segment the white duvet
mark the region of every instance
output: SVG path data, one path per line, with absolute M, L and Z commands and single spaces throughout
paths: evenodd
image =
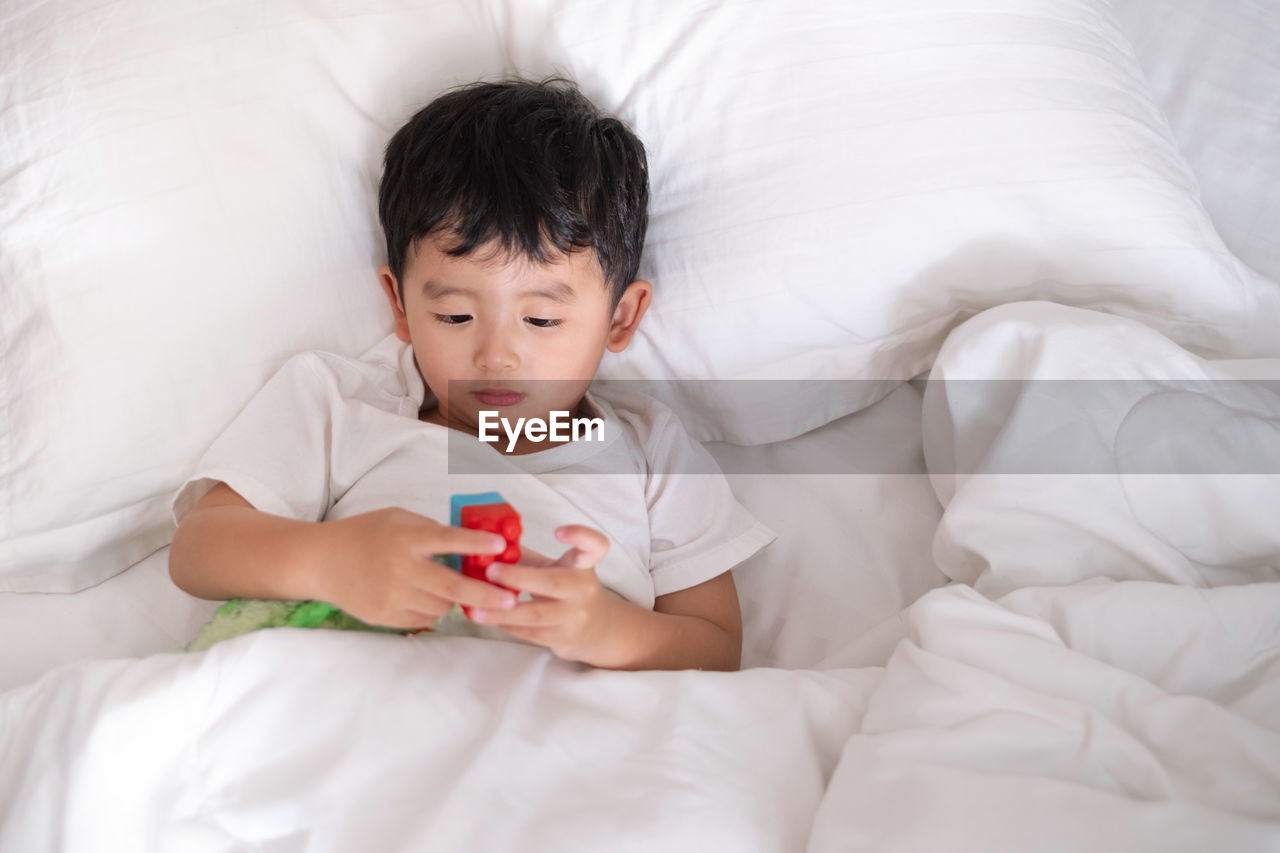
M 566 664 L 533 647 L 465 638 L 404 638 L 283 630 L 248 635 L 201 654 L 75 664 L 0 697 L 0 850 L 729 850 L 1141 850 L 1280 850 L 1280 475 L 996 474 L 983 471 L 1036 440 L 1020 400 L 970 409 L 931 383 L 925 406 L 925 455 L 945 511 L 933 545 L 939 568 L 960 582 L 928 593 L 903 613 L 897 643 L 865 639 L 892 650 L 881 666 L 723 673 L 613 673 Z M 1203 363 L 1134 321 L 1037 302 L 988 311 L 951 334 L 932 378 L 1187 378 L 1280 374 L 1280 363 Z M 1217 421 L 1218 450 L 1229 454 L 1246 434 L 1251 463 L 1264 467 L 1280 445 L 1280 406 Z M 1099 408 L 1079 411 L 1065 424 L 1114 460 L 1134 418 Z

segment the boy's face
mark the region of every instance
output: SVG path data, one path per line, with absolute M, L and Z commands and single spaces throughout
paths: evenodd
M 551 411 L 563 410 L 578 416 L 578 405 L 606 350 L 617 352 L 626 348 L 648 306 L 652 289 L 646 281 L 633 282 L 612 310 L 610 294 L 593 250 L 578 251 L 542 265 L 482 249 L 467 257 L 450 257 L 429 237 L 410 253 L 404 272 L 404 301 L 401 305 L 397 283 L 388 266 L 379 268 L 380 280 L 395 313 L 397 337 L 411 343 L 420 373 L 440 405 L 427 419 L 477 433 L 480 411 L 494 411 L 514 425 L 518 417 L 546 419 Z M 516 453 L 545 448 L 547 443 L 516 447 Z

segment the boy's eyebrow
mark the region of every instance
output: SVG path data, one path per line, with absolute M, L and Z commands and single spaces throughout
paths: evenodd
M 433 279 L 429 279 L 424 282 L 422 289 L 422 295 L 428 299 L 438 299 L 455 294 L 466 293 L 461 288 L 453 287 L 439 283 Z
M 564 283 L 553 283 L 543 287 L 522 291 L 522 295 L 542 297 L 560 303 L 571 302 L 577 294 L 572 287 Z
M 558 282 L 539 287 L 525 290 L 520 293 L 524 296 L 532 296 L 545 298 L 558 303 L 567 303 L 572 301 L 577 294 L 572 287 L 564 283 Z M 465 289 L 440 283 L 433 279 L 428 279 L 423 283 L 422 294 L 426 299 L 441 299 L 448 296 L 469 293 Z

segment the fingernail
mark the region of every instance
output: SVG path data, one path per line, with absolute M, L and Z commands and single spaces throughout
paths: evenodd
M 503 599 L 502 606 L 506 609 L 510 609 L 516 606 L 517 600 L 515 596 L 508 596 Z
M 507 549 L 507 543 L 505 539 L 500 536 L 495 535 L 492 539 L 490 549 L 497 554 Z
M 495 580 L 499 577 L 500 573 L 498 566 L 495 564 L 491 564 L 486 570 L 486 577 L 491 580 Z
M 472 608 L 471 620 L 478 622 L 485 622 L 488 616 L 486 611 L 482 609 Z

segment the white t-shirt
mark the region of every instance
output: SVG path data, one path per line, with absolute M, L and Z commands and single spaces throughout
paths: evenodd
M 409 345 L 390 335 L 358 360 L 323 352 L 305 352 L 287 361 L 209 448 L 171 504 L 177 522 L 219 481 L 226 483 L 260 511 L 308 521 L 334 520 L 396 505 L 447 524 L 451 494 L 497 491 L 523 516 L 522 546 L 556 557 L 567 547 L 553 538 L 554 528 L 566 524 L 586 524 L 608 535 L 612 547 L 595 570 L 603 586 L 650 610 L 657 596 L 688 588 L 722 574 L 772 541 L 775 535 L 738 503 L 710 454 L 687 434 L 672 411 L 646 395 L 601 386 L 587 391 L 586 404 L 604 420 L 604 439 L 560 444 L 535 453 L 509 457 L 469 435 L 418 420 L 427 392 Z

